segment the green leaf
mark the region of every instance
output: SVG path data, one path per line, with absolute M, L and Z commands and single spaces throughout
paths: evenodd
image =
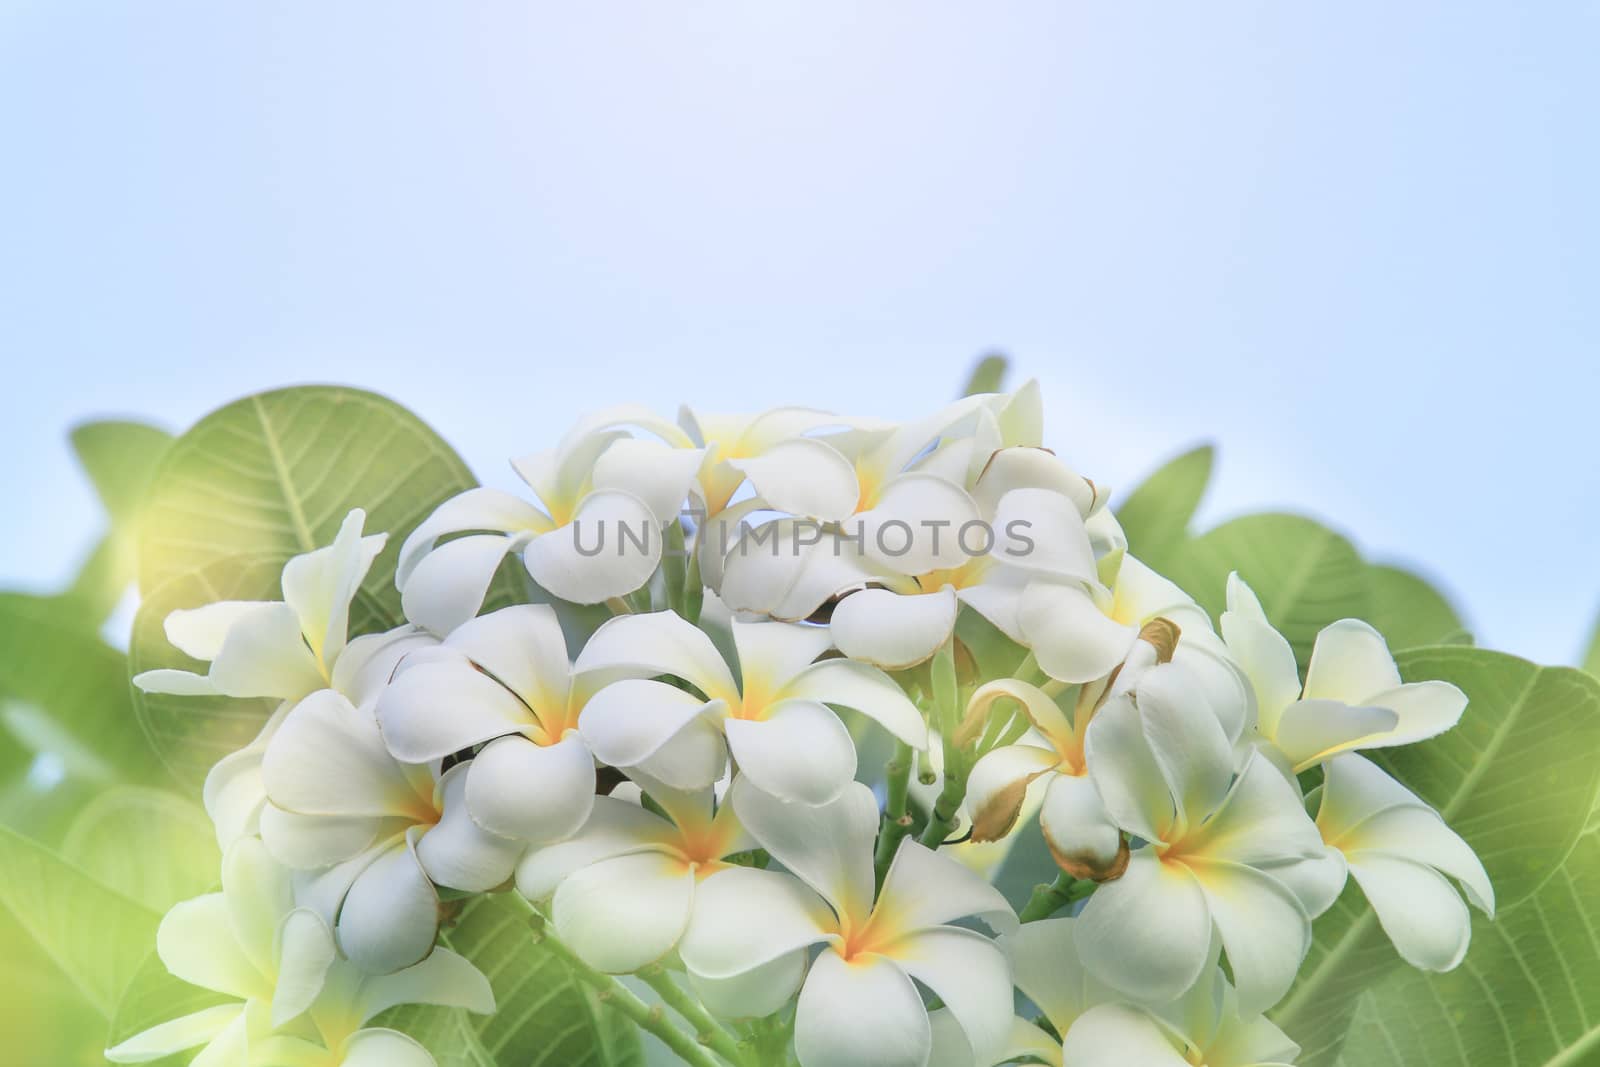
M 0 905 L 5 908 L 96 1009 L 109 1019 L 121 994 L 152 945 L 159 919 L 155 912 L 97 881 L 54 852 L 9 829 L 0 826 Z
M 93 877 L 159 913 L 178 901 L 203 894 L 215 883 L 221 860 L 212 825 L 204 810 L 168 791 L 136 786 L 120 786 L 101 793 L 78 814 L 62 846 L 63 855 Z
M 1234 519 L 1186 543 L 1168 568 L 1168 575 L 1216 617 L 1225 607 L 1226 578 L 1237 570 L 1258 596 L 1268 618 L 1291 644 L 1303 669 L 1318 631 L 1335 620 L 1367 616 L 1371 602 L 1365 578 L 1366 565 L 1348 539 L 1311 519 L 1291 514 L 1262 513 Z
M 1560 869 L 1526 902 L 1493 922 L 1474 913 L 1473 944 L 1466 961 L 1455 971 L 1440 976 L 1404 968 L 1362 996 L 1339 1064 L 1343 1067 L 1381 1067 L 1422 1064 L 1432 1067 L 1475 1067 L 1480 1064 L 1505 1064 L 1523 1067 L 1586 1067 L 1600 1062 L 1600 1014 L 1593 1009 L 1595 990 L 1600 989 L 1600 936 L 1593 917 L 1593 902 L 1600 898 L 1600 823 L 1592 822 Z
M 982 393 L 996 393 L 1001 391 L 1008 368 L 1008 359 L 1003 354 L 993 353 L 981 358 L 974 367 L 962 391 L 961 396 L 970 396 Z
M 591 988 L 575 979 L 562 961 L 533 939 L 528 905 L 509 892 L 475 899 L 463 911 L 456 925 L 447 932 L 442 942 L 473 961 L 490 979 L 498 1008 L 492 1016 L 473 1015 L 462 1010 L 420 1006 L 398 1007 L 372 1025 L 390 1025 L 411 1035 L 432 1051 L 441 1067 L 642 1067 L 643 1055 L 638 1030 L 626 1018 L 600 1001 Z
M 1177 456 L 1160 467 L 1131 492 L 1116 511 L 1116 517 L 1127 535 L 1132 554 L 1158 570 L 1164 570 L 1187 537 L 1190 524 L 1211 478 L 1215 456 L 1213 445 L 1202 445 Z
M 1600 676 L 1600 620 L 1597 620 L 1590 638 L 1583 658 L 1580 664 L 1581 668 L 1592 675 Z
M 111 1047 L 154 1026 L 213 1006 L 238 1001 L 224 994 L 194 986 L 171 975 L 154 951 L 149 951 L 142 960 L 115 1007 L 105 1039 L 106 1047 Z M 154 1061 L 160 1067 L 175 1067 L 193 1058 L 193 1049 Z
M 1368 567 L 1367 578 L 1371 602 L 1366 619 L 1385 636 L 1392 649 L 1403 649 L 1431 645 L 1460 643 L 1466 629 L 1458 613 L 1445 595 L 1419 575 L 1393 565 L 1375 564 Z
M 79 424 L 71 431 L 71 443 L 82 467 L 94 486 L 110 520 L 110 528 L 90 556 L 66 595 L 92 629 L 102 623 L 134 580 L 136 566 L 138 522 L 145 495 L 160 462 L 174 439 L 165 431 L 145 423 L 123 420 L 101 420 Z
M 394 580 L 395 560 L 404 537 L 443 500 L 476 484 L 461 458 L 416 416 L 381 396 L 353 389 L 321 386 L 286 389 L 247 397 L 206 416 L 172 445 L 155 478 L 143 518 L 138 580 L 144 599 L 135 622 L 129 658 L 134 672 L 163 667 L 204 670 L 166 643 L 161 622 L 170 611 L 225 599 L 280 599 L 280 569 L 290 557 L 330 543 L 345 515 L 356 506 L 367 510 L 366 531 L 391 535 L 351 606 L 351 633 L 377 632 L 403 622 Z M 135 694 L 138 715 L 162 760 L 184 785 L 197 786 L 216 759 L 250 741 L 271 710 L 265 702 Z
M 1469 647 L 1453 646 L 1410 650 L 1396 656 L 1404 678 L 1412 681 L 1439 677 L 1460 686 L 1470 699 L 1467 711 L 1457 728 L 1425 743 L 1369 754 L 1383 767 L 1432 805 L 1481 857 L 1494 886 L 1502 919 L 1536 894 L 1572 851 L 1600 789 L 1600 681 L 1568 667 L 1541 667 L 1509 655 Z M 1315 925 L 1313 948 L 1292 991 L 1272 1015 L 1303 1046 L 1302 1067 L 1335 1063 L 1359 996 L 1394 969 L 1400 962 L 1354 884 Z
M 6 651 L 0 658 L 0 694 L 8 699 L 4 719 L 11 734 L 25 741 L 30 749 L 46 748 L 56 751 L 79 773 L 90 779 L 148 781 L 158 776 L 159 768 L 135 718 L 127 684 L 126 658 L 94 633 L 78 625 L 57 599 L 0 592 L 0 643 Z

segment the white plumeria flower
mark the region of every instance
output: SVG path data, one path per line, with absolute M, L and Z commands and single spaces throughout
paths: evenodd
M 987 936 L 948 924 L 963 917 L 978 917 L 999 930 L 1015 929 L 1016 917 L 997 890 L 964 867 L 909 840 L 902 842 L 874 901 L 873 842 L 880 814 L 868 787 L 854 782 L 834 801 L 814 808 L 785 804 L 740 778 L 733 785 L 733 805 L 749 831 L 791 874 L 753 868 L 732 868 L 713 875 L 700 887 L 700 902 L 679 950 L 693 982 L 726 1016 L 763 1015 L 777 1009 L 799 988 L 794 1043 L 801 1067 L 921 1067 L 930 1057 L 932 1041 L 928 1012 L 914 982 L 930 987 L 954 1016 L 978 1062 L 992 1063 L 1007 1041 L 1013 1021 L 1011 971 L 1004 953 Z M 806 970 L 807 949 L 816 943 L 825 947 Z
M 662 527 L 678 520 L 703 458 L 703 450 L 674 445 L 687 443 L 680 429 L 632 408 L 599 413 L 576 426 L 556 448 L 514 462 L 513 467 L 538 497 L 542 508 L 500 490 L 476 487 L 446 501 L 408 536 L 401 549 L 395 579 L 408 618 L 438 634 L 447 634 L 478 613 L 499 564 L 509 552 L 520 552 L 530 575 L 548 593 L 575 604 L 593 604 L 636 591 L 648 581 L 662 559 Z M 667 440 L 637 439 L 616 426 L 634 424 L 671 437 Z M 465 533 L 441 544 L 440 538 Z
M 350 605 L 388 535 L 361 536 L 365 513 L 357 508 L 347 515 L 333 544 L 290 559 L 282 573 L 283 601 L 222 601 L 194 609 L 173 611 L 164 621 L 168 640 L 189 657 L 211 662 L 206 676 L 175 669 L 151 670 L 133 677 L 133 684 L 146 691 L 182 695 L 224 695 L 232 697 L 269 697 L 292 701 L 331 684 L 339 658 L 346 647 Z
M 407 763 L 427 763 L 483 744 L 467 766 L 465 793 L 468 812 L 481 827 L 500 836 L 538 843 L 559 840 L 576 831 L 588 817 L 596 790 L 595 762 L 578 729 L 579 717 L 598 680 L 574 678 L 558 617 L 549 606 L 518 605 L 473 619 L 453 631 L 438 648 L 407 662 L 377 702 L 377 717 L 390 753 Z
M 323 690 L 303 700 L 284 717 L 263 755 L 262 775 L 269 802 L 260 814 L 261 835 L 275 856 L 296 869 L 320 871 L 306 892 L 336 927 L 340 946 L 350 959 L 375 974 L 394 971 L 418 962 L 431 951 L 438 929 L 438 898 L 434 884 L 466 891 L 483 892 L 507 883 L 524 845 L 482 829 L 468 814 L 465 796 L 467 765 L 457 764 L 438 777 L 432 767 L 400 763 L 388 752 L 371 709 L 356 707 L 333 690 Z
M 1240 1013 L 1236 991 L 1226 981 L 1220 969 L 1214 968 L 1179 1003 L 1158 1010 L 1125 1003 L 1100 1004 L 1085 1011 L 1065 1034 L 1059 1063 L 1072 1067 L 1291 1067 L 1301 1048 L 1261 1013 Z
M 434 1060 L 411 1039 L 390 1030 L 361 1030 L 366 1021 L 396 1003 L 431 1003 L 490 1013 L 495 1005 L 486 979 L 469 962 L 444 949 L 410 971 L 387 977 L 366 976 L 336 957 L 333 935 L 316 911 L 296 906 L 289 872 L 270 857 L 259 839 L 242 838 L 226 852 L 222 870 L 223 890 L 178 904 L 162 919 L 156 949 L 170 972 L 183 981 L 236 998 L 237 1002 L 210 1007 L 149 1029 L 107 1051 L 107 1059 L 119 1063 L 149 1062 L 196 1047 L 202 1049 L 192 1062 L 202 1067 L 375 1067 L 431 1067 Z
M 664 817 L 642 806 L 624 783 L 610 796 L 595 797 L 587 824 L 569 840 L 529 852 L 516 869 L 517 890 L 533 901 L 550 900 L 556 934 L 590 965 L 609 973 L 630 973 L 669 954 L 702 904 L 701 884 L 710 876 L 729 867 L 727 857 L 755 848 L 729 805 L 715 805 L 713 790 L 680 791 L 641 775 L 640 782 Z
M 944 531 L 964 552 L 958 565 L 911 575 L 883 574 L 873 587 L 846 595 L 832 611 L 830 623 L 839 647 L 846 655 L 890 669 L 903 669 L 930 658 L 954 630 L 959 605 L 966 604 L 1015 641 L 1023 642 L 1019 613 L 1023 594 L 1033 577 L 1044 576 L 1065 582 L 1094 583 L 1098 568 L 1085 520 L 1095 506 L 1093 487 L 1049 453 L 1037 448 L 1013 447 L 994 452 L 972 485 L 971 493 L 980 515 L 979 526 Z
M 576 670 L 636 675 L 603 687 L 588 701 L 578 728 L 599 761 L 621 769 L 637 768 L 679 789 L 707 787 L 722 775 L 729 750 L 743 775 L 774 795 L 812 805 L 835 798 L 856 773 L 856 751 L 848 730 L 825 704 L 841 705 L 863 713 L 918 750 L 927 748 L 927 728 L 919 712 L 896 683 L 876 668 L 844 659 L 816 659 L 831 646 L 827 628 L 773 622 L 731 623 L 739 670 L 739 682 L 707 634 L 669 611 L 610 619 L 591 638 L 577 659 Z M 652 677 L 667 674 L 694 685 L 700 696 Z
M 1227 609 L 1220 621 L 1228 650 L 1250 679 L 1257 697 L 1259 739 L 1281 765 L 1295 775 L 1344 751 L 1410 744 L 1440 734 L 1457 724 L 1468 702 L 1464 693 L 1451 683 L 1435 680 L 1404 684 L 1383 637 L 1367 623 L 1352 618 L 1335 622 L 1318 633 L 1302 688 L 1294 655 L 1289 643 L 1269 624 L 1257 597 L 1235 572 L 1227 582 Z
M 1041 829 L 1056 863 L 1077 878 L 1102 878 L 1116 874 L 1129 857 L 1120 828 L 1107 810 L 1090 778 L 1083 745 L 1096 708 L 1093 702 L 1079 707 L 1075 722 L 1069 719 L 1050 696 L 1028 683 L 1002 679 L 979 688 L 968 707 L 982 710 L 1004 697 L 1016 701 L 1033 726 L 1033 733 L 1017 744 L 998 747 L 980 757 L 968 777 L 966 804 L 972 817 L 972 841 L 995 841 L 1009 834 L 1018 821 L 1031 784 L 1042 777 L 1047 779 L 1039 813 Z
M 816 439 L 803 460 L 783 470 L 783 477 L 799 488 L 784 492 L 765 484 L 758 486 L 769 507 L 789 511 L 793 518 L 776 519 L 750 531 L 728 548 L 722 566 L 721 596 L 731 608 L 787 621 L 806 619 L 839 592 L 885 579 L 904 578 L 963 566 L 971 555 L 961 547 L 958 531 L 983 519 L 977 504 L 964 487 L 974 453 L 964 448 L 954 464 L 937 459 L 945 437 L 969 438 L 978 427 L 995 425 L 994 406 L 1005 407 L 1010 397 L 984 395 L 965 398 L 927 419 L 894 427 L 872 428 L 862 420 L 851 420 L 858 428 Z M 1001 446 L 997 437 L 989 439 L 990 451 Z
M 1316 825 L 1328 847 L 1330 861 L 1347 869 L 1360 886 L 1402 958 L 1415 967 L 1431 971 L 1450 971 L 1464 960 L 1471 937 L 1470 912 L 1448 880 L 1457 879 L 1468 902 L 1492 919 L 1495 911 L 1494 890 L 1473 849 L 1446 825 L 1438 813 L 1368 760 L 1350 753 L 1328 760 Z
M 1322 855 L 1322 843 L 1295 790 L 1265 758 L 1252 756 L 1234 780 L 1232 746 L 1192 676 L 1174 662 L 1147 670 L 1134 691 L 1110 699 L 1089 725 L 1084 746 L 1089 772 L 1108 811 L 1122 828 L 1148 843 L 1133 852 L 1123 876 L 1098 888 L 1083 911 L 1076 939 L 1082 959 L 1100 978 L 1126 993 L 1161 1000 L 1177 1000 L 1203 975 L 1213 936 L 1219 936 L 1236 978 L 1242 1010 L 1254 1014 L 1274 1004 L 1289 987 L 1311 943 L 1309 906 L 1277 875 Z

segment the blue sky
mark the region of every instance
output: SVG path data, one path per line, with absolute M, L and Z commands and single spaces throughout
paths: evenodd
M 93 413 L 142 414 L 176 428 L 243 392 L 298 381 L 343 381 L 384 391 L 420 411 L 491 481 L 508 485 L 503 458 L 545 445 L 582 409 L 621 400 L 727 409 L 790 402 L 908 416 L 945 400 L 978 352 L 998 346 L 1044 385 L 1052 444 L 1098 481 L 1128 485 L 1166 456 L 1202 438 L 1222 448 L 1206 520 L 1268 506 L 1310 511 L 1349 531 L 1372 556 L 1420 561 L 1457 596 L 1482 642 L 1548 661 L 1573 657 L 1600 602 L 1600 474 L 1593 434 L 1600 379 L 1600 154 L 1594 129 L 1600 8 L 1586 4 L 1409 3 L 1137 5 L 918 2 L 503 4 L 105 4 L 9 0 L 0 4 L 0 353 L 9 375 L 0 402 L 9 519 L 0 530 L 0 582 L 43 588 L 65 577 L 92 539 L 96 509 L 63 444 L 67 425 Z

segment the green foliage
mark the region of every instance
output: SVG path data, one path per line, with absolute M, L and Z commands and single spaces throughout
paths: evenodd
M 62 854 L 86 873 L 159 913 L 178 901 L 202 894 L 217 881 L 221 860 L 212 825 L 203 808 L 164 790 L 133 786 L 117 786 L 100 793 L 80 811 L 63 843 Z
M 102 420 L 82 423 L 71 431 L 71 444 L 110 519 L 110 528 L 95 548 L 66 596 L 74 601 L 85 623 L 97 627 L 133 582 L 136 568 L 138 528 L 146 491 L 161 460 L 173 441 L 169 433 L 145 423 L 122 420 Z
M 1002 390 L 1008 367 L 1008 360 L 1003 354 L 995 353 L 983 356 L 974 367 L 961 393 L 962 397 L 983 393 L 994 393 Z
M 1474 915 L 1473 946 L 1461 968 L 1439 976 L 1403 968 L 1361 996 L 1339 1064 L 1343 1067 L 1410 1067 L 1475 1067 L 1481 1063 L 1581 1067 L 1600 1063 L 1600 1018 L 1594 1011 L 1594 992 L 1600 988 L 1600 940 L 1592 913 L 1594 900 L 1600 899 L 1600 820 L 1592 820 L 1561 867 L 1526 901 L 1493 921 Z
M 191 985 L 171 975 L 154 951 L 150 951 L 142 960 L 115 1007 L 105 1038 L 105 1047 L 111 1047 L 156 1025 L 214 1006 L 235 1000 L 223 994 Z M 181 1052 L 154 1062 L 163 1067 L 175 1067 L 192 1057 L 192 1053 Z
M 1203 445 L 1185 452 L 1164 464 L 1133 490 L 1116 510 L 1116 517 L 1122 526 L 1137 557 L 1158 570 L 1164 570 L 1188 538 L 1190 524 L 1208 486 L 1214 465 L 1215 451 L 1211 445 Z
M 404 622 L 394 584 L 394 565 L 404 536 L 443 500 L 477 484 L 458 455 L 415 415 L 381 396 L 344 387 L 301 387 L 264 393 L 242 399 L 205 417 L 172 445 L 151 486 L 139 552 L 139 585 L 143 598 L 129 653 L 133 672 L 165 667 L 204 669 L 167 644 L 161 623 L 169 612 L 222 599 L 278 599 L 281 567 L 290 557 L 330 543 L 345 515 L 355 506 L 367 510 L 366 530 L 392 534 L 351 606 L 351 633 L 377 632 Z M 271 710 L 265 702 L 135 694 L 138 716 L 163 762 L 185 786 L 196 789 L 215 760 L 250 741 Z
M 1600 676 L 1600 620 L 1597 620 L 1580 664 L 1582 669 L 1593 675 Z
M 1458 646 L 1412 650 L 1396 657 L 1407 680 L 1441 678 L 1462 687 L 1470 701 L 1459 727 L 1426 743 L 1373 753 L 1374 759 L 1436 809 L 1480 856 L 1495 887 L 1501 918 L 1506 918 L 1541 890 L 1579 840 L 1600 785 L 1600 682 L 1571 668 L 1542 667 L 1505 654 Z M 1304 1048 L 1302 1067 L 1336 1063 L 1359 997 L 1397 967 L 1400 962 L 1353 882 L 1333 908 L 1315 923 L 1313 949 L 1293 989 L 1273 1016 Z
M 624 1017 L 600 1000 L 593 989 L 574 978 L 564 963 L 534 938 L 528 904 L 510 892 L 473 900 L 444 938 L 444 943 L 473 961 L 489 977 L 498 1008 L 493 1016 L 477 1016 L 460 1009 L 405 1005 L 386 1014 L 376 1025 L 390 1025 L 412 1035 L 432 1051 L 441 1067 L 642 1067 L 643 1055 L 638 1030 Z
M 1445 644 L 1471 644 L 1471 639 L 1458 613 L 1445 595 L 1417 574 L 1393 565 L 1373 564 L 1368 567 L 1366 576 L 1371 602 L 1366 619 L 1384 634 L 1393 648 L 1402 649 Z

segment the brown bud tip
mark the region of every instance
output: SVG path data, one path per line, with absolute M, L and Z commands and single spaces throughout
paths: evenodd
M 1172 621 L 1163 617 L 1157 617 L 1144 624 L 1139 633 L 1139 638 L 1152 645 L 1157 650 L 1157 664 L 1163 664 L 1171 661 L 1181 634 L 1180 628 Z
M 1119 844 L 1117 853 L 1109 864 L 1099 864 L 1084 856 L 1069 856 L 1057 850 L 1046 837 L 1046 844 L 1059 868 L 1072 877 L 1079 880 L 1090 880 L 1101 883 L 1117 880 L 1125 873 L 1130 861 L 1130 850 L 1125 837 Z

